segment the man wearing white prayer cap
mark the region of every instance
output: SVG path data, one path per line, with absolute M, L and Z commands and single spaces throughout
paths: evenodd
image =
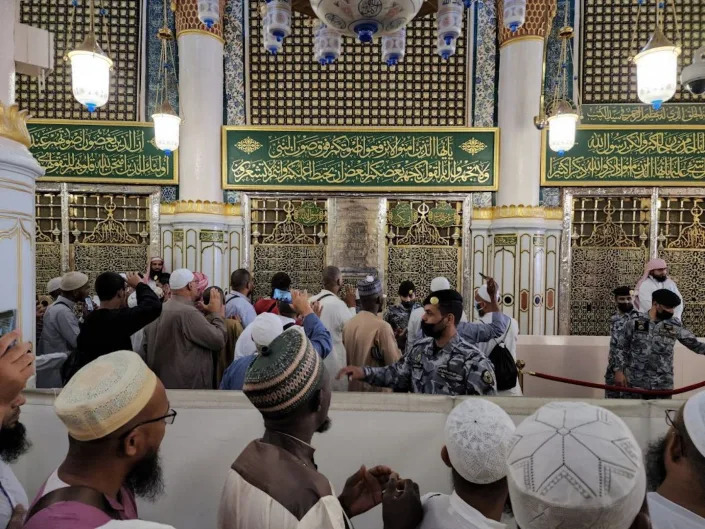
M 667 410 L 667 422 L 670 427 L 666 435 L 650 446 L 646 458 L 649 489 L 656 491 L 648 493 L 648 501 L 653 529 L 705 529 L 705 390 L 690 398 L 679 410 Z
M 43 318 L 43 326 L 38 349 L 38 355 L 53 353 L 70 353 L 77 349 L 77 338 L 80 331 L 78 318 L 74 312 L 74 308 L 77 302 L 85 300 L 89 293 L 89 277 L 80 272 L 68 272 L 61 278 L 60 287 L 61 293 L 53 304 L 48 307 Z
M 611 411 L 582 402 L 552 402 L 540 408 L 517 427 L 507 459 L 507 478 L 512 508 L 518 526 L 522 529 L 624 529 L 649 527 L 648 520 L 641 511 L 645 504 L 646 478 L 641 449 L 625 423 Z
M 418 339 L 423 337 L 421 331 L 420 333 L 422 317 L 424 313 L 424 307 L 420 307 L 413 310 L 410 315 L 407 330 L 406 352 L 410 351 L 413 345 Z M 430 291 L 435 292 L 443 290 L 448 290 L 452 288 L 448 279 L 440 276 L 432 279 L 430 286 Z M 464 310 L 463 310 L 460 322 L 467 322 L 468 320 L 467 316 Z
M 168 424 L 172 424 L 177 412 L 170 410 L 164 386 L 136 353 L 129 351 L 117 351 L 100 357 L 82 368 L 73 376 L 55 400 L 54 409 L 69 432 L 69 449 L 66 458 L 43 485 L 28 512 L 25 529 L 96 529 L 114 519 L 127 520 L 138 518 L 135 496 L 155 500 L 163 490 L 158 452 Z
M 51 279 L 47 283 L 47 293 L 55 299 L 60 295 L 61 291 L 61 277 L 56 277 Z
M 503 335 L 485 342 L 478 343 L 477 346 L 485 355 L 489 357 L 493 350 L 499 345 L 503 345 L 509 352 L 516 363 L 516 349 L 519 332 L 518 322 L 513 318 L 510 317 L 510 323 Z M 488 304 L 492 301 L 487 288 L 487 284 L 483 283 L 474 295 L 475 307 L 479 321 L 490 325 L 492 321 L 492 313 L 487 312 Z M 497 396 L 522 396 L 521 388 L 517 379 L 513 388 L 502 390 L 498 390 Z M 496 297 L 495 301 L 499 301 L 499 286 L 498 284 Z
M 454 490 L 451 496 L 432 492 L 422 498 L 424 517 L 418 529 L 503 529 L 507 526 L 499 522 L 508 498 L 506 460 L 515 426 L 505 411 L 497 405 L 485 399 L 466 399 L 454 408 L 447 419 L 445 427 L 445 444 L 441 453 L 442 460 L 452 471 Z

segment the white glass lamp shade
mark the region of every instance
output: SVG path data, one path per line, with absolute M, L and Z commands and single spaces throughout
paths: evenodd
M 73 94 L 77 101 L 86 107 L 90 113 L 106 104 L 109 98 L 110 72 L 113 62 L 105 55 L 98 51 L 91 51 L 80 48 L 68 53 L 71 65 Z
M 663 102 L 670 100 L 675 95 L 678 81 L 677 71 L 678 67 L 678 49 L 674 46 L 665 46 L 644 51 L 638 54 L 634 60 L 637 71 L 637 91 L 639 99 L 644 103 L 649 104 L 656 110 L 660 109 Z
M 330 28 L 348 36 L 356 37 L 362 42 L 371 42 L 374 37 L 382 37 L 393 33 L 405 26 L 415 17 L 421 8 L 423 0 L 406 0 L 402 2 L 395 0 L 362 0 L 351 2 L 336 0 L 311 0 L 311 6 L 318 19 L 324 23 Z
M 464 5 L 461 0 L 440 0 L 438 4 L 437 19 L 438 36 L 444 40 L 446 45 L 449 45 L 460 36 L 462 29 L 463 21 Z
M 274 38 L 280 42 L 291 33 L 291 4 L 289 0 L 269 0 L 266 4 L 265 24 Z
M 439 35 L 437 42 L 436 52 L 443 60 L 447 60 L 456 53 L 456 40 L 452 40 L 450 43 L 446 43 L 445 39 Z
M 179 148 L 179 138 L 181 118 L 173 113 L 168 111 L 172 108 L 165 109 L 163 105 L 159 112 L 152 115 L 154 124 L 155 142 L 158 148 L 162 150 L 168 155 Z
M 516 32 L 525 22 L 527 0 L 504 0 L 503 5 L 503 21 L 504 27 L 508 29 L 512 32 Z
M 331 64 L 339 57 L 342 52 L 342 34 L 330 28 L 325 24 L 319 23 L 314 29 L 314 59 L 322 65 Z
M 564 113 L 560 112 L 553 115 L 548 118 L 549 127 L 548 134 L 549 147 L 553 151 L 562 156 L 575 145 L 576 132 L 579 116 L 571 111 Z
M 391 35 L 382 37 L 382 60 L 389 66 L 393 66 L 403 59 L 405 52 L 406 28 L 404 27 Z
M 209 29 L 219 22 L 219 0 L 198 0 L 197 5 L 199 20 Z

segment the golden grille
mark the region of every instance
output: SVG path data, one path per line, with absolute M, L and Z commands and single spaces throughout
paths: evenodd
M 445 62 L 435 53 L 436 40 L 435 15 L 415 19 L 407 28 L 406 56 L 396 67 L 387 67 L 381 60 L 380 44 L 364 45 L 344 36 L 343 53 L 334 65 L 321 66 L 313 61 L 312 29 L 306 22 L 309 18 L 295 12 L 292 18 L 292 34 L 286 39 L 282 53 L 272 57 L 262 49 L 261 24 L 257 0 L 250 0 L 250 89 L 251 121 L 253 125 L 336 125 L 361 126 L 465 126 L 466 104 L 466 56 L 464 36 L 459 37 L 456 54 Z
M 656 1 L 648 0 L 642 9 L 640 22 L 636 24 L 637 2 L 621 0 L 583 0 L 582 23 L 582 93 L 584 103 L 638 103 L 636 88 L 636 69 L 627 59 L 645 45 L 655 27 L 656 15 Z M 682 42 L 683 52 L 679 60 L 680 67 L 691 62 L 694 51 L 705 44 L 705 4 L 702 0 L 669 0 L 668 8 L 664 10 L 665 18 L 664 31 L 672 41 L 677 39 L 670 3 L 674 1 L 679 20 L 682 26 Z M 698 98 L 681 87 L 680 83 L 672 102 L 698 102 Z
M 36 239 L 36 284 L 37 294 L 42 295 L 46 293 L 46 285 L 49 280 L 61 275 L 61 247 L 62 225 L 61 194 L 56 192 L 35 193 Z
M 462 287 L 460 273 L 462 269 L 462 211 L 463 205 L 462 201 L 426 200 L 393 200 L 389 199 L 386 230 L 387 250 L 387 259 L 386 290 L 391 297 L 402 281 L 411 280 L 416 287 L 417 297 L 422 299 L 428 295 L 431 279 L 440 276 L 446 277 L 451 282 L 451 287 L 461 291 Z
M 608 335 L 610 331 L 610 317 L 615 312 L 612 291 L 617 286 L 635 286 L 642 273 L 644 264 L 648 258 L 651 202 L 649 198 L 619 197 L 573 197 L 570 298 L 571 302 L 571 335 Z
M 327 205 L 325 199 L 299 199 L 253 198 L 251 202 L 251 226 L 252 268 L 255 279 L 255 288 L 254 299 L 270 295 L 271 279 L 274 274 L 281 271 L 287 272 L 292 280 L 292 288 L 306 290 L 313 294 L 321 289 L 321 276 L 325 261 L 327 232 Z
M 140 35 L 140 0 L 100 0 L 96 2 L 96 34 L 102 48 L 114 62 L 114 69 L 111 73 L 110 98 L 107 104 L 91 114 L 73 98 L 71 80 L 71 68 L 63 59 L 63 55 L 74 47 L 73 35 L 69 35 L 73 8 L 70 0 L 27 0 L 19 3 L 20 22 L 51 31 L 54 37 L 54 70 L 46 79 L 45 89 L 40 90 L 36 79 L 17 74 L 16 85 L 16 98 L 20 108 L 27 109 L 33 118 L 66 119 L 96 119 L 125 121 L 138 120 L 140 55 L 139 51 Z M 77 43 L 81 42 L 89 27 L 88 1 L 80 1 L 76 11 L 74 25 Z M 98 15 L 98 10 L 103 6 L 107 11 L 105 17 Z

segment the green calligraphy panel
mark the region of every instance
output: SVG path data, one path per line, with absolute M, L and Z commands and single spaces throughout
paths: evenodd
M 548 148 L 546 131 L 542 137 L 542 185 L 555 186 L 705 186 L 705 126 L 627 126 L 584 125 L 577 130 L 576 145 L 562 157 Z
M 622 125 L 627 126 L 640 124 L 673 125 L 705 125 L 705 104 L 697 103 L 682 103 L 664 104 L 660 110 L 654 110 L 650 105 L 636 104 L 584 104 L 581 108 L 583 116 L 581 123 L 595 125 Z
M 375 129 L 348 128 L 339 130 L 333 129 L 257 127 L 223 127 L 223 185 L 225 189 L 252 190 L 304 190 L 405 192 L 410 191 L 463 191 L 496 190 L 498 183 L 498 129 L 446 128 L 416 129 L 411 128 Z
M 178 184 L 178 154 L 167 155 L 155 146 L 152 123 L 124 122 L 45 120 L 32 120 L 27 124 L 32 140 L 30 151 L 47 173 L 39 180 L 48 181 L 147 184 Z

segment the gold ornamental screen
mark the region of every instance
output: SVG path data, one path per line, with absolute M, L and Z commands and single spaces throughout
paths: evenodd
M 312 294 L 321 289 L 321 276 L 325 263 L 327 236 L 327 204 L 325 199 L 313 199 L 253 198 L 251 202 L 251 267 L 255 280 L 255 291 L 253 299 L 271 295 L 271 278 L 276 272 L 285 271 L 290 275 L 293 289 L 307 290 Z
M 46 286 L 48 281 L 53 278 L 62 275 L 62 194 L 58 191 L 52 192 L 36 192 L 35 197 L 36 239 L 36 292 L 41 295 L 46 293 Z
M 461 290 L 463 214 L 463 203 L 459 201 L 431 200 L 398 200 L 388 199 L 388 205 L 386 230 L 387 254 L 386 292 L 390 298 L 394 298 L 402 281 L 410 280 L 415 284 L 417 297 L 422 300 L 428 295 L 432 279 L 439 276 L 446 277 L 455 289 Z
M 581 196 L 572 198 L 571 268 L 570 287 L 570 329 L 572 335 L 610 335 L 610 318 L 616 310 L 613 299 L 612 290 L 618 286 L 635 286 L 642 273 L 644 264 L 649 258 L 651 198 L 610 196 Z

